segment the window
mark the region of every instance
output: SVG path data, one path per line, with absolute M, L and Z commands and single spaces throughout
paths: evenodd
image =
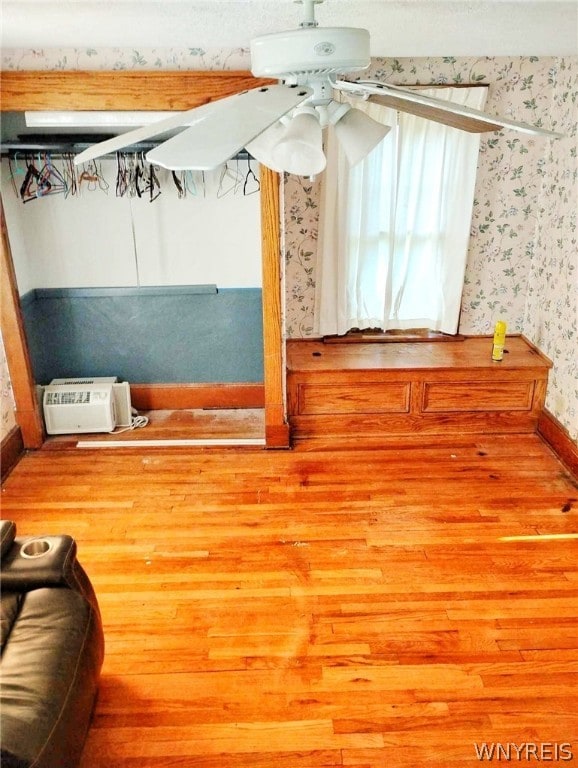
M 323 178 L 316 290 L 316 331 L 322 335 L 343 334 L 352 328 L 410 329 L 423 327 L 447 333 L 457 332 L 471 219 L 479 143 L 479 136 L 367 102 L 355 102 L 355 106 L 362 109 L 374 118 L 392 126 L 392 130 L 366 159 L 350 169 L 332 133 L 327 138 L 328 166 Z M 425 94 L 481 109 L 485 100 L 486 88 L 473 87 L 426 90 Z

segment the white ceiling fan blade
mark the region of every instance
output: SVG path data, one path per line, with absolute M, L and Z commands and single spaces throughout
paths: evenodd
M 150 139 L 166 132 L 186 125 L 193 114 L 206 105 L 188 111 L 176 113 L 172 116 L 126 132 L 106 140 L 97 143 L 77 154 L 74 159 L 75 166 L 90 161 L 107 154 L 114 153 L 128 147 Z
M 369 81 L 350 82 L 341 80 L 334 83 L 334 87 L 345 92 L 360 96 L 369 96 L 370 100 L 388 107 L 470 132 L 477 133 L 495 131 L 506 128 L 534 135 L 538 135 L 554 138 L 561 138 L 561 134 L 525 123 L 489 115 L 479 110 L 423 95 L 416 91 L 392 85 Z
M 235 155 L 249 143 L 283 116 L 307 99 L 313 93 L 310 88 L 299 86 L 276 85 L 254 89 L 211 103 L 212 110 L 203 108 L 203 114 L 186 130 L 147 153 L 147 161 L 172 170 L 210 170 L 219 166 Z
M 254 108 L 252 101 L 260 104 L 264 101 L 274 113 L 269 122 L 259 130 L 263 130 L 279 117 L 307 98 L 311 93 L 310 89 L 303 87 L 280 85 L 273 85 L 236 94 L 174 115 L 154 123 L 137 128 L 93 145 L 75 156 L 74 163 L 78 165 L 105 155 L 117 152 L 125 148 L 153 138 L 169 131 L 189 125 L 207 124 L 207 120 L 213 123 L 211 130 L 215 128 L 214 122 L 223 124 L 223 119 L 230 119 L 229 115 L 239 112 L 243 117 Z M 234 104 L 232 111 L 228 112 L 230 104 Z M 236 104 L 244 105 L 237 110 Z M 221 116 L 221 110 L 225 110 L 224 116 Z M 210 142 L 206 148 L 211 149 Z M 220 116 L 215 118 L 216 113 Z M 254 132 L 250 138 L 254 137 Z

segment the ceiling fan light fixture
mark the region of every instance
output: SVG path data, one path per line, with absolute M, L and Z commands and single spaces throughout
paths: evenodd
M 339 106 L 331 120 L 333 91 L 343 92 L 375 101 L 397 110 L 472 132 L 494 131 L 503 128 L 554 138 L 562 134 L 503 118 L 494 118 L 477 109 L 418 93 L 410 89 L 380 82 L 357 80 L 352 82 L 340 78 L 371 67 L 369 30 L 346 27 L 318 27 L 314 18 L 314 6 L 324 0 L 295 0 L 304 4 L 304 19 L 300 28 L 258 37 L 251 40 L 251 71 L 255 77 L 274 78 L 283 82 L 276 85 L 259 86 L 206 103 L 182 113 L 173 113 L 153 126 L 138 127 L 125 134 L 104 140 L 75 156 L 74 164 L 78 165 L 189 124 L 189 128 L 165 141 L 146 156 L 169 170 L 189 169 L 208 170 L 218 167 L 249 145 L 261 162 L 276 170 L 312 177 L 323 171 L 327 165 L 322 144 L 322 130 L 328 123 L 333 125 L 350 164 L 354 165 L 366 156 L 390 130 L 354 108 L 347 110 Z M 268 128 L 294 111 L 294 118 L 275 142 L 269 142 Z
M 325 169 L 326 163 L 322 142 L 322 130 L 317 112 L 313 107 L 306 106 L 297 108 L 288 126 L 283 129 L 283 134 L 272 148 L 271 157 L 275 167 L 296 175 L 305 176 L 314 176 L 320 173 Z
M 254 159 L 261 164 L 277 172 L 282 172 L 283 169 L 277 166 L 273 158 L 273 150 L 275 146 L 285 133 L 285 125 L 280 119 L 260 134 L 246 145 L 246 149 Z
M 336 135 L 350 166 L 354 166 L 361 161 L 375 148 L 391 130 L 390 126 L 385 125 L 375 120 L 356 108 L 351 107 L 337 117 L 334 127 Z

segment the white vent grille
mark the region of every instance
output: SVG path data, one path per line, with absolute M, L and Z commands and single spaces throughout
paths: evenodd
M 46 405 L 75 405 L 87 403 L 91 402 L 91 396 L 93 393 L 89 391 L 64 391 L 60 392 L 47 392 L 45 401 Z
M 72 378 L 55 378 L 49 383 L 52 385 L 78 385 L 76 386 L 85 385 L 99 385 L 112 384 L 118 381 L 118 377 L 92 377 Z
M 54 379 L 52 383 L 56 383 L 64 385 L 81 385 L 94 384 L 98 382 L 94 379 L 63 379 L 56 381 Z

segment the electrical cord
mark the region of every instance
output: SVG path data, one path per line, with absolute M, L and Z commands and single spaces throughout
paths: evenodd
M 120 429 L 111 431 L 109 434 L 120 434 L 124 432 L 131 431 L 138 428 L 142 428 L 146 426 L 149 422 L 149 418 L 139 414 L 133 407 L 132 411 L 131 424 L 127 426 Z

